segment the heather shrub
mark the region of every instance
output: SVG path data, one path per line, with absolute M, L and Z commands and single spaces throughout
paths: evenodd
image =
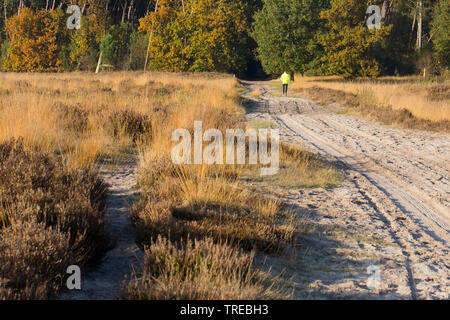
M 66 268 L 76 260 L 73 253 L 70 249 L 69 236 L 57 229 L 49 228 L 43 223 L 37 222 L 35 218 L 30 218 L 30 221 L 18 221 L 0 233 L 0 273 L 3 280 L 0 286 L 0 299 L 44 299 L 51 293 L 56 291 L 62 284 L 63 278 Z
M 151 131 L 151 122 L 149 117 L 132 110 L 128 109 L 124 110 L 116 111 L 111 114 L 108 119 L 107 126 L 113 136 L 117 137 L 121 134 L 124 134 L 128 136 L 135 142 L 139 139 L 146 135 L 150 135 Z
M 240 250 L 224 244 L 218 245 L 211 239 L 181 241 L 176 244 L 159 236 L 156 241 L 151 243 L 145 250 L 143 271 L 140 276 L 136 276 L 123 289 L 122 298 L 127 299 L 160 300 L 195 300 L 218 299 L 266 299 L 287 298 L 284 293 L 265 283 L 270 281 L 263 273 L 252 268 L 252 256 L 246 255 Z
M 0 290 L 11 293 L 5 298 L 43 298 L 57 289 L 68 265 L 73 264 L 82 265 L 99 257 L 109 244 L 102 216 L 106 189 L 104 183 L 93 170 L 71 168 L 59 157 L 36 151 L 25 151 L 21 141 L 12 140 L 0 145 L 0 247 L 1 275 L 6 286 Z
M 59 114 L 60 118 L 64 125 L 63 129 L 67 130 L 71 130 L 78 133 L 82 133 L 87 129 L 89 121 L 88 117 L 89 113 L 85 110 L 78 104 L 73 105 L 69 105 L 62 103 L 53 103 L 53 109 Z

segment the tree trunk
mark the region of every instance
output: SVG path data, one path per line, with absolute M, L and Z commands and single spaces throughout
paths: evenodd
M 146 71 L 149 57 L 149 53 L 151 42 L 153 30 L 153 25 L 149 37 L 148 45 L 147 49 L 145 63 L 144 67 L 144 71 Z M 155 13 L 157 13 L 158 5 L 159 0 L 156 0 L 155 7 Z
M 152 36 L 152 32 L 151 30 L 149 37 L 148 45 L 147 49 L 145 62 L 144 67 L 144 72 L 146 71 L 149 57 L 149 53 L 151 42 Z
M 393 5 L 394 1 L 386 0 L 383 3 L 381 14 L 382 18 L 382 21 L 388 24 L 390 23 L 393 9 Z
M 100 70 L 102 56 L 102 52 L 100 50 L 100 54 L 99 57 L 98 62 L 95 73 L 98 74 Z
M 6 0 L 4 0 L 4 4 L 3 2 L 4 8 L 4 26 L 5 30 L 6 38 L 8 37 L 7 28 L 6 30 L 7 22 L 7 5 Z
M 130 21 L 130 18 L 133 6 L 134 0 L 131 0 L 128 12 L 127 20 Z
M 150 5 L 152 1 L 150 0 L 149 0 L 146 11 L 146 15 L 148 15 L 150 7 Z
M 128 1 L 125 1 L 124 5 L 122 9 L 122 16 L 121 23 L 124 23 L 125 19 L 125 14 L 127 6 Z
M 423 16 L 423 0 L 420 0 L 419 3 L 418 8 L 419 6 L 418 18 L 417 25 L 418 23 L 417 36 L 417 48 L 419 52 L 421 51 L 422 47 L 422 34 Z

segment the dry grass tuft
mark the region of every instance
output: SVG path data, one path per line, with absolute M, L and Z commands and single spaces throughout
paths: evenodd
M 289 297 L 286 293 L 269 285 L 264 285 L 265 282 L 270 282 L 265 274 L 252 268 L 252 257 L 245 254 L 239 250 L 224 244 L 216 245 L 212 239 L 182 241 L 175 244 L 159 236 L 145 251 L 144 269 L 142 275 L 127 284 L 121 296 L 125 299 L 158 300 L 186 300 L 251 299 L 279 299 Z
M 164 163 L 163 166 L 153 166 L 141 174 L 142 179 L 140 184 L 146 195 L 141 201 L 136 204 L 132 212 L 138 232 L 138 239 L 144 244 L 162 234 L 173 239 L 178 239 L 211 237 L 218 243 L 230 243 L 249 251 L 255 249 L 259 251 L 268 252 L 280 251 L 288 244 L 292 243 L 294 229 L 291 216 L 282 209 L 282 204 L 277 200 L 264 197 L 258 194 L 252 193 L 238 185 L 239 177 L 231 175 L 225 171 L 218 173 L 208 172 L 205 167 L 189 168 L 175 168 Z
M 272 176 L 262 177 L 259 174 L 259 166 L 246 166 L 242 168 L 240 178 L 244 180 L 249 180 L 253 182 L 257 182 L 264 187 L 271 187 L 275 186 L 287 189 L 307 187 L 333 187 L 339 185 L 342 180 L 342 176 L 338 170 L 329 164 L 326 163 L 310 152 L 298 146 L 284 143 L 280 143 L 280 168 L 278 173 Z

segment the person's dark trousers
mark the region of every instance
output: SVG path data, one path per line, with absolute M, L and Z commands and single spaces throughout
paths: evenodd
M 288 84 L 283 84 L 283 95 L 287 95 L 288 88 Z

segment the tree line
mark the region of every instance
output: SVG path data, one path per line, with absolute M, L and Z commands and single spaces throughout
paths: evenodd
M 240 75 L 253 72 L 259 63 L 268 74 L 278 74 L 286 70 L 311 75 L 340 75 L 345 77 L 413 74 L 424 69 L 436 74 L 446 72 L 450 63 L 450 0 L 444 0 L 237 0 L 16 0 L 2 0 L 0 26 L 0 41 L 1 45 L 0 66 L 3 71 L 26 71 L 125 70 L 184 71 L 196 72 L 209 71 L 228 72 Z M 79 29 L 69 29 L 66 24 L 70 16 L 66 9 L 72 4 L 80 7 L 81 19 Z M 381 28 L 368 28 L 366 23 L 370 15 L 366 10 L 372 4 L 380 7 Z

